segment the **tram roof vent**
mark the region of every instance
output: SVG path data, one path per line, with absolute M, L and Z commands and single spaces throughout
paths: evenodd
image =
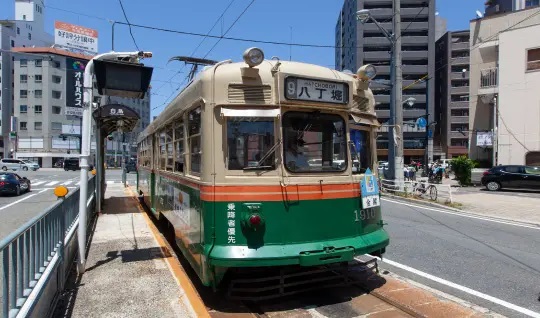
M 254 85 L 234 84 L 230 84 L 228 91 L 228 101 L 232 103 L 270 103 L 272 99 L 271 88 L 269 85 Z
M 355 109 L 366 112 L 370 112 L 369 101 L 369 99 L 361 96 L 355 95 L 353 97 L 353 103 L 352 108 Z

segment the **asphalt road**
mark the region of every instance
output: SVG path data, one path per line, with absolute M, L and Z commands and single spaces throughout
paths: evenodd
M 80 180 L 80 171 L 66 171 L 59 169 L 41 169 L 37 171 L 17 171 L 16 173 L 31 180 L 31 192 L 23 194 L 19 196 L 5 195 L 0 196 L 0 215 L 2 219 L 0 223 L 0 239 L 2 239 L 34 217 L 42 212 L 55 203 L 57 199 L 54 195 L 53 191 L 56 186 L 65 184 L 71 191 L 77 187 Z M 109 183 L 120 183 L 122 179 L 121 174 L 121 170 L 115 170 L 111 169 L 106 171 L 106 181 Z M 136 173 L 129 173 L 127 180 L 133 185 L 136 180 Z
M 540 228 L 520 226 L 457 215 L 447 210 L 443 213 L 430 208 L 418 206 L 408 206 L 394 201 L 384 200 L 382 204 L 385 221 L 391 238 L 390 245 L 384 257 L 381 267 L 413 280 L 510 317 L 527 317 L 525 313 L 520 313 L 513 305 L 534 311 L 532 315 L 540 318 Z

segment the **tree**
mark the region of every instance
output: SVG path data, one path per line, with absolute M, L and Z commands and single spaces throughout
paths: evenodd
M 452 159 L 450 163 L 451 167 L 455 174 L 456 178 L 461 186 L 465 186 L 471 184 L 471 170 L 477 165 L 474 161 L 470 159 L 465 156 L 461 156 Z

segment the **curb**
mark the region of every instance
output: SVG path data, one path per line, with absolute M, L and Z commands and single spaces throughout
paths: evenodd
M 391 198 L 398 201 L 404 201 L 410 203 L 414 203 L 420 205 L 428 206 L 436 208 L 449 210 L 463 214 L 467 214 L 475 216 L 490 218 L 495 220 L 507 222 L 511 222 L 524 225 L 536 227 L 540 228 L 540 223 L 530 222 L 501 217 L 488 214 L 483 214 L 465 210 L 458 209 L 441 204 L 422 200 L 410 198 L 405 198 L 403 197 L 381 192 L 381 196 Z

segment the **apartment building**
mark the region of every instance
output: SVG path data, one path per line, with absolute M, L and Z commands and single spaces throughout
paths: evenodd
M 540 57 L 540 8 L 535 7 L 527 9 L 491 15 L 470 22 L 470 65 L 469 138 L 469 153 L 471 158 L 481 161 L 486 165 L 509 164 L 540 164 L 540 127 L 538 123 L 540 116 Z
M 469 128 L 469 70 L 470 66 L 469 55 L 469 46 L 470 34 L 469 30 L 463 30 L 461 31 L 454 31 L 445 33 L 436 43 L 436 74 L 435 78 L 436 88 L 436 92 L 435 113 L 438 115 L 436 128 L 441 137 L 441 144 L 447 158 L 468 154 L 468 148 L 469 138 L 468 134 Z
M 54 40 L 53 36 L 45 32 L 44 23 L 44 16 L 45 8 L 42 1 L 24 0 L 15 0 L 15 15 L 13 20 L 0 20 L 0 129 L 0 158 L 12 156 L 11 149 L 15 149 L 14 140 L 10 141 L 10 132 L 12 129 L 13 102 L 14 98 L 13 87 L 13 73 L 14 57 L 10 51 L 13 47 L 49 46 L 53 44 Z
M 540 0 L 487 0 L 486 3 L 485 16 L 495 15 L 498 14 L 515 11 L 521 10 L 533 7 L 540 5 Z
M 388 123 L 390 115 L 390 88 L 388 84 L 390 78 L 391 44 L 372 20 L 362 24 L 356 20 L 356 11 L 363 9 L 369 9 L 372 16 L 388 31 L 392 32 L 392 19 L 393 15 L 392 0 L 365 0 L 361 1 L 345 0 L 337 21 L 335 32 L 336 38 L 335 67 L 339 70 L 350 70 L 354 72 L 361 66 L 365 64 L 372 64 L 376 66 L 378 74 L 374 81 L 370 85 L 375 95 L 376 103 L 376 109 L 379 120 L 383 125 Z M 435 11 L 435 1 L 421 0 L 401 0 L 403 85 L 404 88 L 427 74 L 429 79 L 434 78 L 435 64 L 435 38 L 436 34 Z M 429 159 L 438 158 L 444 155 L 438 136 L 434 136 L 434 143 L 428 141 L 425 128 L 419 128 L 414 125 L 418 117 L 429 114 L 429 124 L 435 120 L 434 93 L 434 79 L 419 83 L 403 91 L 403 100 L 412 97 L 416 99 L 415 104 L 411 107 L 404 106 L 404 156 L 405 164 L 415 159 L 423 162 L 427 150 Z M 377 141 L 378 155 L 381 160 L 385 160 L 388 156 L 388 127 L 382 127 Z M 376 81 L 387 81 L 382 83 Z

